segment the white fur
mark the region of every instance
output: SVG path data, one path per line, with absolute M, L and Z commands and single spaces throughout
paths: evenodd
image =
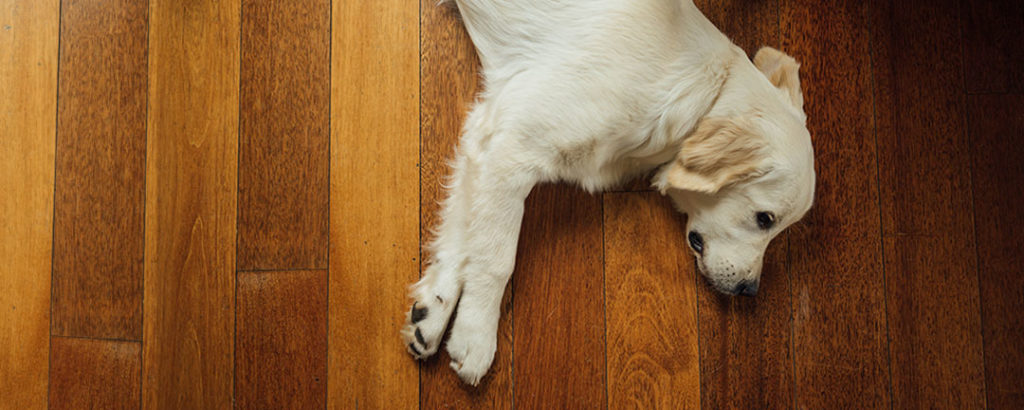
M 813 171 L 809 136 L 803 124 L 803 112 L 697 10 L 691 1 L 655 0 L 544 1 L 540 0 L 455 0 L 483 65 L 484 90 L 467 118 L 453 162 L 448 194 L 431 248 L 432 258 L 423 278 L 411 290 L 417 307 L 426 309 L 424 318 L 403 328 L 403 338 L 418 359 L 435 353 L 457 302 L 459 307 L 447 345 L 453 368 L 465 382 L 476 385 L 489 368 L 494 356 L 501 297 L 513 270 L 525 198 L 535 184 L 547 181 L 571 181 L 592 192 L 605 189 L 661 167 L 654 184 L 671 196 L 680 210 L 689 214 L 691 229 L 704 229 L 708 248 L 699 260 L 702 271 L 719 289 L 759 277 L 763 252 L 771 237 L 806 213 L 813 195 Z M 674 186 L 667 176 L 687 137 L 705 117 L 742 117 L 764 141 L 764 172 L 702 194 Z M 769 233 L 749 229 L 754 213 L 766 207 L 779 215 L 779 224 Z

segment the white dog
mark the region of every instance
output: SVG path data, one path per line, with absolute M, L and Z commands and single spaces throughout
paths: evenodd
M 812 204 L 814 185 L 813 154 L 795 60 L 771 47 L 759 50 L 753 61 L 705 18 L 690 0 L 598 0 L 576 1 L 524 0 L 455 0 L 482 63 L 484 90 L 467 118 L 453 162 L 449 190 L 425 275 L 412 289 L 413 304 L 402 336 L 411 354 L 421 359 L 436 353 L 453 309 L 460 306 L 447 343 L 451 366 L 466 383 L 476 385 L 490 367 L 496 348 L 501 296 L 512 273 L 525 200 L 534 185 L 547 181 L 572 181 L 593 193 L 656 169 L 653 184 L 688 216 L 688 241 L 703 275 L 721 293 L 754 295 L 759 282 L 763 256 L 770 239 L 803 216 Z

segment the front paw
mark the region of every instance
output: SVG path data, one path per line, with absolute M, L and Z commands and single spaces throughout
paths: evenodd
M 457 326 L 453 330 L 446 347 L 452 360 L 450 366 L 458 375 L 462 381 L 473 386 L 477 386 L 482 378 L 486 375 L 493 361 L 497 342 L 495 332 L 484 332 L 461 329 Z

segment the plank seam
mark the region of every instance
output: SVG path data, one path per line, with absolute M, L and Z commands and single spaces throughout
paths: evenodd
M 144 131 L 143 170 L 143 208 L 142 212 L 143 246 L 142 255 L 143 255 L 140 305 L 141 310 L 140 319 L 140 330 L 142 334 L 140 338 L 139 361 L 139 409 L 141 410 L 144 402 L 144 379 L 143 374 L 145 370 L 145 303 L 146 253 L 147 249 L 146 241 L 148 206 L 148 179 L 149 129 L 149 111 L 150 95 L 149 91 L 150 81 L 150 42 L 151 26 L 150 21 L 152 1 L 147 0 L 146 11 L 146 98 Z
M 63 0 L 58 3 L 57 43 L 56 80 L 54 115 L 53 180 L 51 207 L 51 241 L 50 248 L 51 256 L 50 297 L 49 315 L 47 327 L 49 336 L 47 340 L 47 391 L 46 404 L 50 409 L 50 392 L 51 384 L 49 380 L 53 365 L 52 355 L 53 321 L 54 297 L 55 253 L 54 248 L 56 243 L 55 239 L 56 227 L 57 180 L 58 158 L 57 152 L 59 139 L 60 97 L 60 81 L 61 43 L 62 39 L 61 30 L 63 19 Z

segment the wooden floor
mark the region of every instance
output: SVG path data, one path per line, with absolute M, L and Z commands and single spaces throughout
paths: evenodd
M 0 0 L 0 409 L 160 408 L 164 409 L 381 408 L 1019 408 L 1024 399 L 1024 235 L 1024 3 L 1017 1 L 900 1 L 702 0 L 697 5 L 748 53 L 770 44 L 799 59 L 818 172 L 817 202 L 807 218 L 774 241 L 769 250 L 760 295 L 753 299 L 719 297 L 698 276 L 683 241 L 683 221 L 665 200 L 640 182 L 620 191 L 591 196 L 569 186 L 539 186 L 528 201 L 516 273 L 506 295 L 495 366 L 479 388 L 466 388 L 450 371 L 446 354 L 419 364 L 408 357 L 398 335 L 408 307 L 406 288 L 421 272 L 421 246 L 435 223 L 446 167 L 464 114 L 478 88 L 477 59 L 454 10 L 430 0 L 384 0 L 368 3 L 337 0 Z

